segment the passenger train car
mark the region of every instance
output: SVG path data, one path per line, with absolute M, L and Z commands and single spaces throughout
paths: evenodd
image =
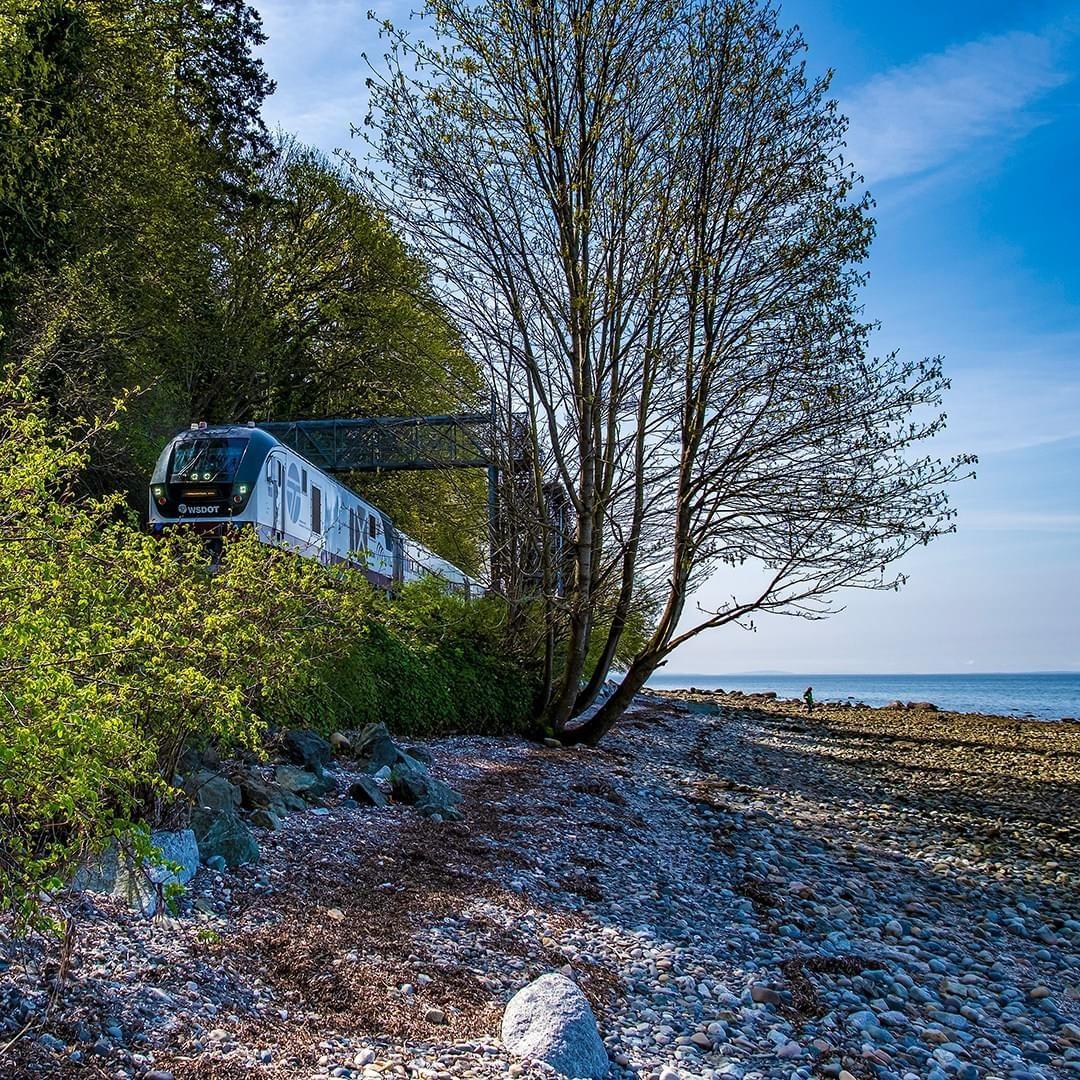
M 373 584 L 388 590 L 401 583 L 432 576 L 441 579 L 448 588 L 468 596 L 477 589 L 477 581 L 397 529 L 385 514 L 265 431 L 253 426 L 213 426 L 195 424 L 169 442 L 159 457 L 150 486 L 150 526 L 155 533 L 180 523 L 211 535 L 220 535 L 230 528 L 252 527 L 264 543 L 287 548 L 327 565 L 347 564 L 362 570 Z

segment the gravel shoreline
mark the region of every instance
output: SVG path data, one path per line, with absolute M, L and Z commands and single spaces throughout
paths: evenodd
M 1080 726 L 934 713 L 818 708 L 809 718 L 788 705 L 692 695 L 647 695 L 598 749 L 548 749 L 513 740 L 463 737 L 425 741 L 436 775 L 463 791 L 464 822 L 434 823 L 403 807 L 357 808 L 331 796 L 324 807 L 290 815 L 280 833 L 258 834 L 264 855 L 258 866 L 198 874 L 177 918 L 141 921 L 108 900 L 82 900 L 68 979 L 52 993 L 53 959 L 25 949 L 0 974 L 0 1048 L 24 1025 L 27 1031 L 0 1054 L 0 1076 L 190 1077 L 550 1077 L 543 1065 L 510 1058 L 496 1037 L 503 1005 L 516 990 L 545 971 L 562 970 L 576 979 L 593 1003 L 617 1079 L 850 1077 L 1030 1080 L 1080 1076 Z

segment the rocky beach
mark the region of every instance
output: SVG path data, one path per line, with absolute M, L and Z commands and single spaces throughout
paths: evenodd
M 346 755 L 325 773 L 333 781 L 252 830 L 261 850 L 258 862 L 198 870 L 174 914 L 143 917 L 120 900 L 91 892 L 73 898 L 67 948 L 0 939 L 0 1075 L 192 1080 L 243 1077 L 551 1077 L 552 1067 L 509 1049 L 499 1035 L 507 1001 L 536 978 L 556 972 L 574 981 L 591 1004 L 615 1080 L 716 1078 L 1022 1080 L 1080 1076 L 1080 726 L 950 714 L 924 708 L 815 708 L 763 698 L 687 693 L 643 696 L 599 748 L 560 749 L 509 739 L 461 737 L 424 741 L 410 749 L 463 798 L 451 813 L 417 812 L 430 792 L 369 806 L 373 779 Z

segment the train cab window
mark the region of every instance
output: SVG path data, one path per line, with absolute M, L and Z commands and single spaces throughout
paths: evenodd
M 369 536 L 373 539 L 378 538 L 378 522 L 375 514 L 369 514 L 368 521 Z
M 247 438 L 197 437 L 180 441 L 174 448 L 170 480 L 175 483 L 194 482 L 208 482 L 231 483 L 238 469 L 248 444 Z
M 314 533 L 322 533 L 322 494 L 320 489 L 312 484 L 311 491 L 311 528 Z

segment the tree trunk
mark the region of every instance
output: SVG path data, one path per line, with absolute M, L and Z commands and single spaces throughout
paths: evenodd
M 615 691 L 592 716 L 577 726 L 562 731 L 558 737 L 567 745 L 579 744 L 596 745 L 611 728 L 631 703 L 653 672 L 665 662 L 661 654 L 643 653 L 631 666 Z
M 623 584 L 602 653 L 586 686 L 577 697 L 573 711 L 576 716 L 591 706 L 607 678 L 626 623 L 630 614 L 633 595 L 633 567 L 636 556 L 636 543 L 634 543 L 634 553 L 628 556 L 623 572 Z

